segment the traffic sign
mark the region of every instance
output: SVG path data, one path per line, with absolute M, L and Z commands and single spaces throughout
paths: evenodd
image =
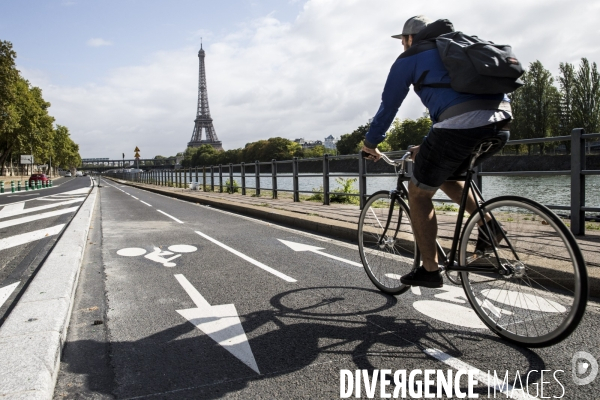
M 140 150 L 136 151 L 134 157 L 136 158 L 140 158 L 140 155 L 138 151 Z
M 134 149 L 135 152 L 139 152 L 140 150 L 136 145 L 135 151 Z
M 33 156 L 31 155 L 21 155 L 21 164 L 33 164 Z

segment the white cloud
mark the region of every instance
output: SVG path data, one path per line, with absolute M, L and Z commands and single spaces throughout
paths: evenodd
M 448 17 L 458 29 L 493 41 L 511 43 L 516 53 L 526 64 L 538 59 L 556 75 L 560 61 L 577 62 L 582 56 L 600 62 L 600 50 L 595 38 L 599 29 L 591 17 L 597 7 L 584 0 L 565 2 L 558 0 L 536 1 L 508 0 L 499 5 L 472 0 L 455 1 L 450 8 L 447 1 L 431 0 L 426 3 L 383 0 L 308 0 L 294 22 L 284 23 L 270 15 L 248 23 L 223 37 L 201 32 L 212 40 L 205 41 L 208 96 L 216 133 L 226 149 L 241 147 L 248 142 L 275 136 L 290 138 L 322 139 L 330 134 L 337 137 L 351 131 L 371 118 L 379 106 L 380 96 L 389 68 L 401 50 L 400 41 L 391 39 L 390 35 L 399 33 L 405 20 L 413 15 L 424 14 L 434 19 Z M 45 97 L 52 102 L 51 111 L 59 123 L 69 127 L 84 157 L 119 157 L 122 151 L 129 155 L 137 145 L 141 148 L 143 157 L 174 154 L 184 149 L 192 134 L 197 98 L 198 60 L 196 47 L 182 47 L 174 50 L 155 53 L 145 64 L 114 69 L 102 84 L 73 87 L 42 85 Z M 417 96 L 410 92 L 397 117 L 419 117 L 424 110 Z
M 112 45 L 112 43 L 101 38 L 91 38 L 85 43 L 89 46 L 94 47 L 108 46 Z

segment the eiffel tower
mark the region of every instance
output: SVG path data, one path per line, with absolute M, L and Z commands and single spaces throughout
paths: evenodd
M 199 61 L 199 73 L 198 96 L 197 115 L 195 120 L 195 124 L 192 136 L 190 142 L 188 143 L 188 147 L 197 147 L 208 144 L 217 150 L 223 150 L 222 143 L 217 137 L 210 114 L 207 91 L 206 76 L 204 60 L 205 56 L 205 52 L 202 48 L 202 43 L 201 48 L 198 53 Z M 206 139 L 202 141 L 202 135 L 204 129 Z

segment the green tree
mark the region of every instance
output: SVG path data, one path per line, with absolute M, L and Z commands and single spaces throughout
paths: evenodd
M 350 134 L 343 134 L 340 138 L 337 143 L 337 149 L 339 154 L 343 155 L 352 154 L 356 154 L 359 150 L 359 144 L 364 140 L 365 136 L 368 131 L 370 127 L 370 123 L 360 126 Z
M 302 148 L 299 144 L 288 139 L 277 137 L 266 139 L 255 142 L 247 143 L 245 147 L 241 152 L 242 157 L 245 162 L 253 162 L 257 160 L 265 162 L 273 159 L 280 160 L 288 160 L 298 156 L 302 156 Z
M 28 154 L 33 153 L 35 161 L 47 162 L 53 154 L 53 140 L 54 133 L 53 126 L 54 118 L 49 115 L 47 109 L 51 105 L 42 98 L 41 89 L 30 86 L 29 82 L 19 76 L 15 86 L 16 98 L 13 107 L 18 118 L 17 123 L 12 129 L 6 130 L 0 138 L 0 164 L 4 173 L 5 162 L 13 155 Z
M 218 152 L 210 144 L 206 144 L 197 148 L 193 156 L 192 163 L 193 166 L 200 166 L 213 165 L 215 164 L 216 156 Z
M 182 166 L 185 168 L 189 168 L 193 165 L 192 160 L 193 157 L 198 150 L 198 148 L 196 147 L 187 147 L 185 151 L 183 152 L 184 158 L 182 162 Z
M 573 121 L 576 127 L 583 128 L 589 133 L 595 133 L 600 131 L 600 77 L 598 72 L 596 63 L 590 64 L 586 58 L 582 58 L 580 65 L 575 77 L 573 88 Z
M 522 77 L 524 84 L 521 88 L 510 94 L 511 104 L 513 115 L 513 122 L 511 128 L 511 139 L 542 138 L 559 134 L 560 130 L 559 108 L 560 102 L 560 95 L 554 84 L 554 79 L 549 71 L 545 69 L 539 60 L 531 63 L 529 69 Z M 528 154 L 530 155 L 534 145 L 526 145 Z M 540 144 L 540 152 L 544 153 L 544 144 Z
M 302 154 L 302 149 L 299 144 L 291 140 L 279 137 L 269 138 L 265 146 L 263 147 L 261 156 L 259 159 L 262 161 L 269 161 L 273 159 L 280 160 L 288 160 L 294 157 Z
M 15 66 L 16 53 L 12 48 L 12 44 L 7 41 L 0 41 L 0 137 L 5 135 L 14 129 L 18 126 L 18 114 L 15 106 L 17 95 L 17 89 L 16 87 L 19 76 L 19 72 Z
M 313 158 L 322 157 L 326 154 L 335 154 L 337 153 L 336 149 L 329 149 L 322 145 L 318 145 L 311 148 L 309 148 L 303 149 L 302 156 L 302 157 L 307 158 Z
M 573 104 L 574 99 L 575 73 L 575 69 L 573 65 L 569 63 L 560 63 L 559 68 L 559 75 L 557 80 L 559 85 L 560 92 L 559 121 L 560 135 L 569 135 L 574 128 L 575 128 Z
M 81 158 L 79 154 L 79 146 L 71 139 L 69 131 L 67 127 L 59 125 L 58 124 L 54 132 L 54 151 L 53 164 L 58 167 L 69 169 L 77 167 L 81 165 Z
M 407 148 L 411 145 L 419 145 L 422 143 L 423 139 L 428 133 L 431 127 L 431 120 L 426 117 L 422 117 L 415 120 L 409 119 L 405 119 L 401 121 L 399 119 L 395 119 L 390 130 L 387 135 L 387 141 L 393 151 L 408 149 Z

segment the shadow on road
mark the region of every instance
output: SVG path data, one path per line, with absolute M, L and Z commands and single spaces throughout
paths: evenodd
M 261 374 L 257 374 L 218 344 L 187 321 L 142 339 L 129 342 L 114 342 L 110 343 L 111 363 L 116 380 L 113 393 L 108 393 L 106 382 L 95 382 L 96 374 L 88 368 L 90 358 L 104 354 L 105 344 L 87 340 L 68 343 L 69 351 L 76 351 L 90 355 L 68 365 L 69 372 L 87 376 L 90 389 L 98 393 L 123 398 L 208 399 L 227 397 L 235 397 L 234 392 L 246 389 L 239 397 L 249 398 L 258 396 L 295 398 L 294 390 L 301 390 L 307 397 L 339 397 L 339 369 L 363 369 L 370 370 L 383 368 L 400 369 L 424 368 L 423 361 L 429 358 L 421 351 L 426 348 L 436 348 L 458 358 L 462 353 L 458 345 L 483 348 L 502 347 L 502 354 L 494 354 L 498 365 L 517 365 L 528 364 L 528 368 L 543 369 L 545 363 L 535 352 L 504 343 L 491 333 L 468 332 L 456 329 L 438 330 L 422 319 L 406 318 L 395 315 L 397 299 L 373 290 L 358 288 L 315 287 L 288 291 L 273 297 L 270 302 L 272 309 L 259 311 L 240 316 Z M 344 303 L 347 298 L 359 298 L 366 294 L 380 297 L 379 305 L 374 309 L 363 303 L 361 309 L 353 310 L 345 307 Z M 291 378 L 289 385 L 281 378 L 302 370 L 301 374 Z M 311 393 L 320 385 L 326 385 L 322 392 Z

